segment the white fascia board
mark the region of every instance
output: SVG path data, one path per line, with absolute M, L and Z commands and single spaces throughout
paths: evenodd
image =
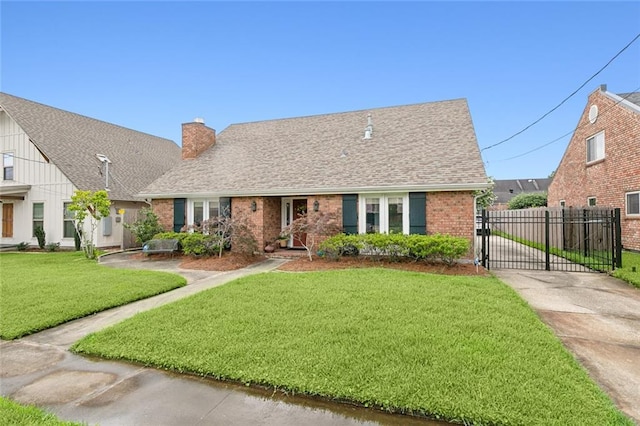
M 139 196 L 146 199 L 194 198 L 238 197 L 281 196 L 335 195 L 359 193 L 391 193 L 414 192 L 442 192 L 465 191 L 472 191 L 485 189 L 489 187 L 487 182 L 479 183 L 452 184 L 442 185 L 420 185 L 361 187 L 337 188 L 309 188 L 287 189 L 282 188 L 269 190 L 247 190 L 216 192 L 167 193 L 140 193 Z
M 607 92 L 603 92 L 604 94 L 612 99 L 618 103 L 622 106 L 633 111 L 633 112 L 640 113 L 640 106 L 637 105 L 611 92 L 605 91 Z

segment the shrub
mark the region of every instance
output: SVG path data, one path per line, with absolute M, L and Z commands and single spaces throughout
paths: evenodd
M 191 234 L 184 232 L 161 232 L 154 235 L 153 235 L 151 239 L 174 239 L 178 240 L 178 251 L 182 251 L 182 243 L 185 238 Z
M 76 230 L 74 233 L 74 243 L 75 251 L 80 251 L 81 249 L 81 245 L 82 241 L 81 238 L 82 234 L 82 230 Z
M 46 248 L 45 247 L 46 239 L 46 234 L 43 228 L 39 226 L 35 228 L 34 233 L 37 239 L 39 248 L 42 249 Z
M 434 262 L 439 261 L 450 265 L 469 253 L 469 241 L 464 238 L 437 234 L 433 235 L 371 234 L 365 234 L 351 235 L 339 234 L 325 240 L 320 246 L 321 252 L 327 257 L 337 259 L 346 255 L 355 255 L 362 254 L 388 258 L 392 260 L 398 260 L 402 257 L 408 257 L 418 261 Z
M 525 193 L 519 194 L 514 197 L 509 201 L 507 205 L 508 209 L 522 209 L 534 207 L 543 207 L 547 206 L 547 193 L 546 192 L 542 193 Z
M 154 235 L 164 231 L 159 222 L 158 216 L 153 212 L 151 208 L 144 208 L 139 211 L 138 219 L 134 222 L 130 224 L 124 224 L 124 227 L 130 230 L 136 237 L 136 241 L 140 244 L 153 239 Z
M 26 242 L 21 242 L 19 243 L 18 243 L 16 248 L 17 248 L 18 251 L 26 251 L 29 246 L 30 245 Z
M 54 252 L 57 251 L 60 247 L 60 243 L 58 242 L 56 243 L 50 243 L 46 245 L 46 250 L 50 252 Z
M 214 235 L 208 235 L 197 233 L 191 233 L 186 235 L 182 240 L 182 250 L 185 255 L 206 256 L 214 254 L 219 251 L 219 239 Z

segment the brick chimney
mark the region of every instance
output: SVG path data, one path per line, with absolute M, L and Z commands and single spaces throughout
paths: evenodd
M 192 123 L 182 123 L 182 159 L 193 159 L 197 157 L 206 150 L 215 144 L 215 130 L 205 126 L 203 118 L 196 118 Z

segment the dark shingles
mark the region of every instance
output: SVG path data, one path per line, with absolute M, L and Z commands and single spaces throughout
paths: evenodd
M 181 156 L 180 147 L 170 140 L 150 135 L 3 93 L 0 93 L 0 105 L 5 111 L 25 132 L 37 148 L 70 179 L 75 186 L 84 190 L 94 190 L 104 189 L 106 179 L 100 173 L 101 164 L 95 154 L 105 154 L 112 162 L 109 167 L 110 181 L 110 198 L 114 200 L 134 200 L 139 192 L 178 162 Z

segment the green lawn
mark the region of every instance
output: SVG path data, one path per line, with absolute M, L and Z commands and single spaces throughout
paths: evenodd
M 258 384 L 293 392 L 355 402 L 392 411 L 419 414 L 478 424 L 577 425 L 631 425 L 521 298 L 513 290 L 493 277 L 452 277 L 382 269 L 369 269 L 307 273 L 270 273 L 244 278 L 142 314 L 76 342 L 72 351 L 109 358 L 129 360 L 181 372 L 188 372 L 251 384 Z
M 56 416 L 33 406 L 27 406 L 18 404 L 6 398 L 0 397 L 0 418 L 3 425 L 23 425 L 36 426 L 40 425 L 45 426 L 71 426 L 80 425 L 83 423 L 67 422 L 59 420 Z
M 56 253 L 0 253 L 0 338 L 5 339 L 17 338 L 113 307 L 118 306 L 170 290 L 187 284 L 185 279 L 177 275 L 161 272 L 122 270 L 105 267 L 85 258 L 81 252 L 60 252 Z
M 621 279 L 639 288 L 640 288 L 640 253 L 636 253 L 627 251 L 624 251 L 622 255 L 622 263 L 623 267 L 613 271 L 613 276 Z M 633 272 L 633 267 L 635 267 L 635 272 Z

